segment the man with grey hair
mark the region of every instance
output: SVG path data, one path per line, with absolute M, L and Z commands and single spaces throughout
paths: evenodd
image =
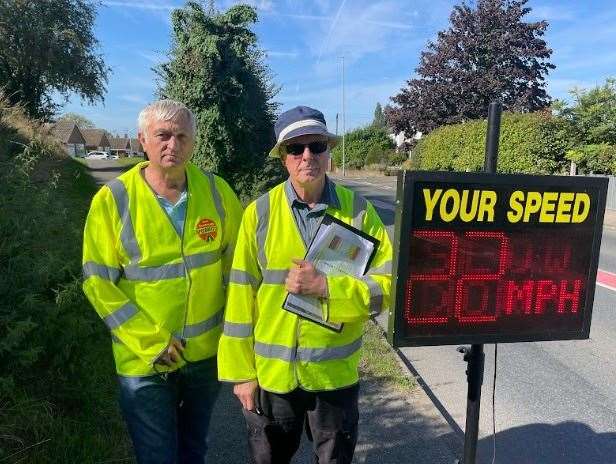
M 194 115 L 185 105 L 172 100 L 160 100 L 146 107 L 139 115 L 139 138 L 149 158 L 102 187 L 93 199 L 85 226 L 83 250 L 84 292 L 111 332 L 112 345 L 120 389 L 120 406 L 131 436 L 138 463 L 204 463 L 207 447 L 207 432 L 213 404 L 218 394 L 216 355 L 223 317 L 225 289 L 242 212 L 241 204 L 233 191 L 223 179 L 201 170 L 190 162 L 195 138 Z

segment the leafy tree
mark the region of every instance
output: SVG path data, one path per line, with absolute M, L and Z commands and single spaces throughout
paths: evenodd
M 92 2 L 85 0 L 0 0 L 0 85 L 12 104 L 20 103 L 31 117 L 47 119 L 60 107 L 53 100 L 53 94 L 61 94 L 66 100 L 72 91 L 89 102 L 102 101 L 109 70 L 105 65 L 102 56 L 96 53 L 98 42 L 93 33 L 96 8 Z
M 366 127 L 356 129 L 350 132 L 345 135 L 345 162 L 347 168 L 361 169 L 366 163 L 374 164 L 386 162 L 390 152 L 394 147 L 393 142 L 384 128 L 376 127 L 371 125 Z M 342 145 L 340 142 L 332 151 L 332 156 L 336 166 L 342 167 Z
M 374 112 L 374 118 L 372 124 L 373 126 L 382 128 L 386 129 L 387 128 L 387 124 L 383 110 L 381 105 L 378 101 L 377 103 Z
M 84 116 L 73 112 L 69 112 L 64 114 L 58 118 L 58 121 L 67 120 L 73 122 L 80 128 L 95 128 L 95 124 Z M 108 136 L 111 134 L 107 134 Z
M 552 105 L 551 110 L 563 122 L 563 126 L 568 142 L 566 158 L 576 163 L 580 172 L 589 173 L 612 174 L 616 172 L 616 79 L 608 78 L 603 85 L 597 86 L 589 90 L 578 88 L 569 91 L 573 98 L 573 104 L 560 100 L 555 101 Z
M 616 173 L 616 145 L 612 145 L 607 143 L 600 143 L 598 144 L 586 144 L 576 148 L 567 151 L 566 156 L 567 159 L 576 163 L 579 172 L 585 173 L 606 174 L 612 174 Z
M 428 42 L 427 51 L 422 52 L 420 65 L 416 70 L 418 77 L 409 80 L 406 87 L 391 100 L 398 106 L 385 111 L 388 122 L 397 132 L 404 131 L 409 135 L 419 131 L 426 133 L 444 124 L 449 124 L 486 117 L 489 103 L 497 99 L 502 102 L 505 110 L 520 112 L 531 112 L 548 106 L 551 98 L 546 94 L 544 78 L 555 66 L 548 61 L 553 52 L 542 38 L 548 25 L 547 21 L 533 22 L 524 22 L 524 16 L 532 10 L 525 6 L 528 0 L 477 0 L 475 9 L 465 3 L 455 6 L 450 16 L 450 28 L 438 33 L 437 42 Z
M 197 137 L 193 159 L 198 165 L 208 168 L 229 180 L 244 198 L 253 196 L 281 178 L 282 170 L 280 162 L 266 163 L 267 154 L 274 144 L 273 125 L 277 104 L 270 102 L 278 90 L 271 82 L 270 72 L 264 63 L 264 54 L 258 45 L 256 35 L 249 29 L 257 20 L 256 9 L 246 5 L 233 6 L 225 12 L 217 12 L 212 5 L 205 7 L 191 0 L 185 7 L 172 11 L 173 39 L 168 61 L 155 69 L 162 81 L 159 91 L 161 96 L 173 98 L 183 102 L 194 111 L 197 119 Z
M 559 101 L 554 110 L 571 123 L 572 139 L 573 143 L 577 145 L 588 144 L 616 144 L 616 78 L 608 78 L 604 84 L 589 90 L 576 88 L 570 92 L 574 99 L 574 103 L 571 107 Z

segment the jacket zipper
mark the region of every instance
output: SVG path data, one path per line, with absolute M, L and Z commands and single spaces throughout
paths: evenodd
M 296 337 L 295 350 L 293 364 L 293 368 L 294 376 L 298 387 L 299 386 L 301 385 L 298 374 L 297 370 L 298 358 L 299 343 L 300 329 L 300 324 L 301 322 L 299 316 L 296 315 Z
M 184 234 L 186 226 L 186 218 L 188 214 L 189 204 L 191 195 L 188 187 L 188 175 L 186 172 L 186 193 L 187 197 L 186 204 L 186 211 L 184 216 L 182 233 L 179 234 L 181 242 L 181 250 L 182 262 L 188 283 L 187 295 L 184 307 L 184 319 L 180 336 L 180 341 L 183 346 L 187 345 L 184 337 L 188 311 L 188 303 L 192 282 L 186 263 L 186 258 L 184 252 Z M 144 182 L 150 190 L 163 213 L 167 217 L 172 228 L 175 230 L 175 226 L 171 218 L 165 209 L 158 200 L 157 195 L 153 188 L 147 183 L 143 170 L 141 172 L 142 178 Z M 182 358 L 186 361 L 183 355 Z
M 188 183 L 188 175 L 186 180 L 187 184 L 187 194 L 186 211 L 184 216 L 182 233 L 181 240 L 181 253 L 186 277 L 188 281 L 188 286 L 186 299 L 184 307 L 184 318 L 182 327 L 181 338 L 181 342 L 184 347 L 186 345 L 185 332 L 188 314 L 188 309 L 190 297 L 190 293 L 192 285 L 192 279 L 190 275 L 190 272 L 186 263 L 186 258 L 184 252 L 184 238 L 186 231 L 186 218 L 188 214 L 191 194 L 190 193 Z

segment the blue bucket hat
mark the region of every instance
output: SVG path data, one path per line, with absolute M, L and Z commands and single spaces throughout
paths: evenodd
M 274 126 L 276 139 L 276 143 L 268 155 L 271 157 L 281 157 L 280 147 L 284 141 L 297 137 L 312 134 L 327 136 L 330 147 L 336 146 L 338 137 L 327 130 L 325 119 L 323 113 L 315 109 L 305 106 L 297 106 L 281 114 L 278 118 Z

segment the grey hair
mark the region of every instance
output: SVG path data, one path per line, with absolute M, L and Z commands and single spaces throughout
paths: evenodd
M 182 103 L 171 99 L 162 99 L 154 102 L 145 107 L 139 114 L 137 123 L 139 132 L 145 134 L 148 122 L 154 119 L 161 121 L 171 121 L 186 117 L 194 135 L 196 132 L 196 124 L 194 115 L 188 107 Z

